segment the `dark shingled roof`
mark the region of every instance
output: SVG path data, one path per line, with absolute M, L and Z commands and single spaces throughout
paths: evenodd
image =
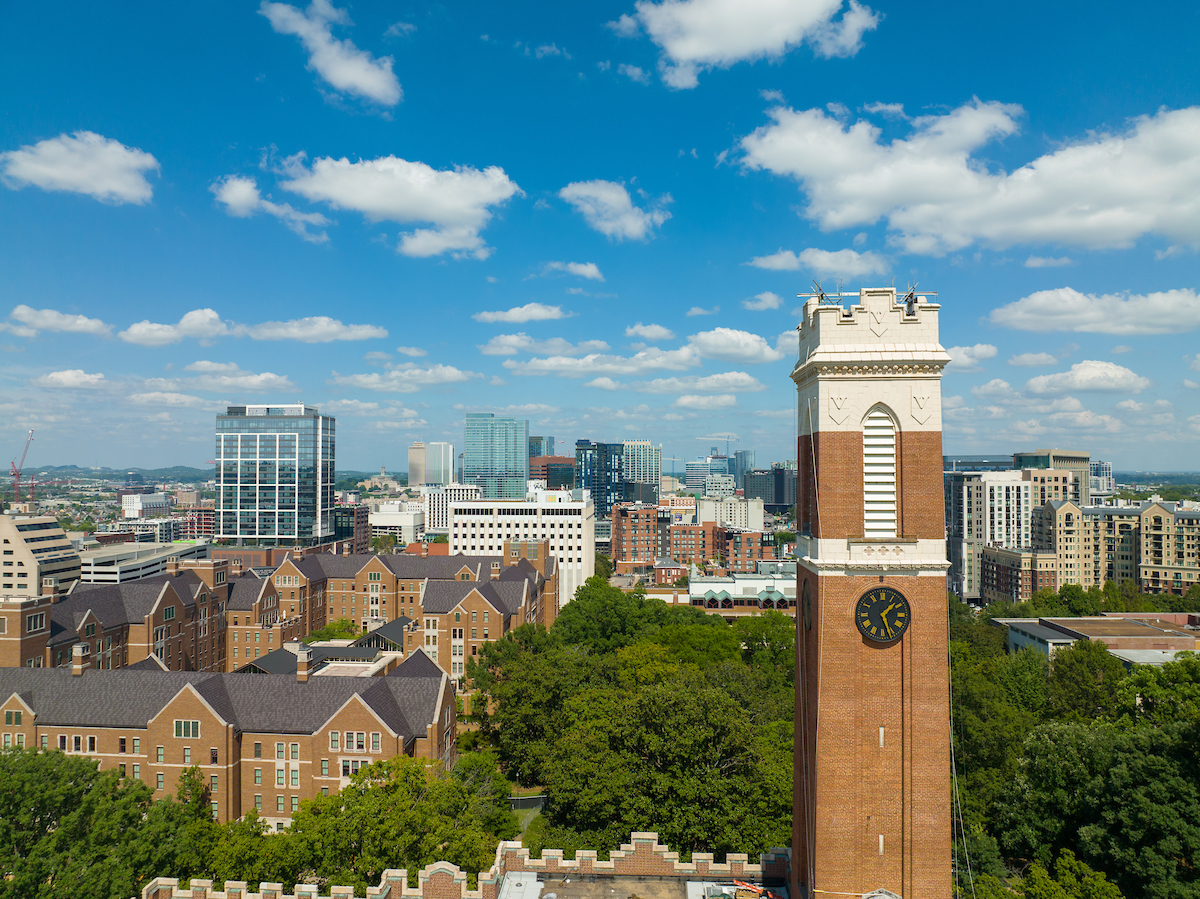
M 380 652 L 377 648 L 352 645 L 344 647 L 330 646 L 303 646 L 310 652 L 310 671 L 314 671 L 331 661 L 371 662 L 378 658 Z M 281 648 L 243 665 L 234 673 L 245 673 L 257 669 L 260 673 L 295 674 L 298 666 L 297 654 L 288 648 Z
M 227 609 L 231 611 L 250 611 L 268 582 L 255 574 L 248 572 L 230 582 L 230 594 Z
M 398 645 L 403 645 L 404 635 L 412 620 L 406 616 L 401 616 L 387 623 L 364 634 L 352 645 L 359 646 L 367 646 L 371 637 L 382 637 Z
M 242 732 L 313 734 L 349 700 L 357 694 L 391 729 L 407 738 L 426 735 L 426 725 L 431 724 L 446 678 L 431 661 L 436 677 L 428 667 L 404 669 L 411 659 L 394 672 L 406 671 L 404 675 L 384 678 L 318 677 L 300 683 L 293 674 L 265 674 L 256 676 L 234 673 L 177 672 L 123 669 L 87 671 L 74 677 L 69 668 L 0 668 L 0 698 L 19 693 L 37 716 L 38 725 L 144 728 L 180 691 L 190 685 L 212 706 L 215 712 Z
M 414 686 L 408 690 L 392 691 L 407 721 L 437 724 L 436 720 L 438 701 L 443 685 L 444 674 L 435 662 L 428 657 L 422 649 L 417 649 L 388 676 L 380 679 L 384 681 L 406 683 Z M 445 688 L 450 688 L 447 680 Z
M 126 667 L 126 670 L 147 671 L 166 671 L 170 670 L 157 656 L 151 653 L 147 658 Z
M 372 560 L 378 559 L 399 578 L 421 580 L 428 578 L 437 580 L 453 578 L 464 566 L 470 569 L 473 579 L 487 578 L 490 574 L 493 563 L 502 563 L 500 556 L 472 556 L 462 555 L 422 557 L 414 554 L 399 553 L 382 555 L 366 554 L 357 554 L 345 556 L 333 554 L 316 554 L 288 560 L 310 580 L 341 578 L 352 579 Z
M 157 602 L 169 582 L 174 590 L 174 582 L 155 578 L 147 578 L 119 584 L 87 584 L 73 591 L 63 601 L 53 604 L 51 611 L 52 634 L 47 644 L 52 645 L 75 639 L 85 616 L 90 610 L 104 628 L 143 621 Z M 186 607 L 195 605 L 189 586 L 178 593 Z

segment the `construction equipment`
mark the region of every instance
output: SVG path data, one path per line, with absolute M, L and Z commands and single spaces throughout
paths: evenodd
M 21 503 L 21 478 L 25 460 L 28 450 L 34 434 L 34 429 L 29 429 L 19 465 L 15 460 L 11 464 L 11 475 L 13 480 L 14 498 L 14 503 Z M 29 490 L 29 500 L 34 499 L 32 483 Z

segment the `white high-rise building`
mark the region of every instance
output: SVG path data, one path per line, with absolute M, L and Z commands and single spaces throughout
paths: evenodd
M 505 541 L 531 541 L 548 540 L 551 554 L 556 557 L 558 568 L 558 610 L 562 609 L 574 596 L 577 589 L 595 573 L 595 511 L 588 490 L 545 490 L 537 488 L 529 491 L 524 501 L 479 498 L 451 504 L 449 541 L 451 554 L 494 555 L 503 551 Z
M 653 446 L 649 440 L 625 440 L 623 446 L 624 481 L 630 482 L 656 485 L 656 490 L 661 481 L 661 446 Z
M 713 522 L 723 527 L 763 532 L 764 526 L 764 501 L 760 498 L 747 499 L 731 496 L 726 498 L 705 497 L 696 501 L 696 510 L 699 523 Z
M 456 483 L 427 485 L 423 490 L 423 500 L 425 516 L 425 529 L 427 533 L 445 534 L 449 532 L 451 504 L 455 502 L 472 501 L 482 496 L 482 488 L 478 485 L 469 485 Z
M 426 446 L 424 442 L 415 442 L 408 449 L 408 487 L 413 488 L 419 488 L 426 483 L 425 478 Z

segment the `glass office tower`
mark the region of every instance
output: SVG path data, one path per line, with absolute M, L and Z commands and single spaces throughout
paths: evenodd
M 317 408 L 301 404 L 231 406 L 216 419 L 216 538 L 253 544 L 292 543 L 310 545 L 332 539 L 334 531 L 335 418 L 321 415 Z
M 463 463 L 463 483 L 478 485 L 484 498 L 524 500 L 526 494 L 528 477 L 528 420 L 509 418 L 497 418 L 493 413 L 467 413 L 465 419 L 465 451 Z

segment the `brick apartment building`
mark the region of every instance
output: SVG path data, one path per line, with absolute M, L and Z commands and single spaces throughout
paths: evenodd
M 294 676 L 140 670 L 91 670 L 77 645 L 71 668 L 0 668 L 1 745 L 53 749 L 97 759 L 102 770 L 118 770 L 123 776 L 144 780 L 158 799 L 175 792 L 185 768 L 198 767 L 210 790 L 213 817 L 222 822 L 237 820 L 253 808 L 273 827 L 285 826 L 303 800 L 340 790 L 361 766 L 400 755 L 450 761 L 454 755 L 456 722 L 454 696 L 448 677 L 422 653 L 415 653 L 385 678 L 311 677 L 303 660 Z

